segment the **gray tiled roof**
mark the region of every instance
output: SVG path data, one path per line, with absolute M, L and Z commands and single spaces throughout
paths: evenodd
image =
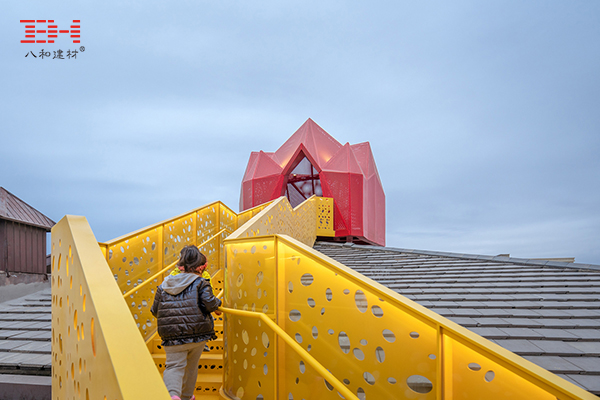
M 500 256 L 486 256 L 342 244 L 326 242 L 316 242 L 315 249 L 343 264 L 490 340 L 595 394 L 600 394 L 600 266 L 595 265 L 523 259 Z
M 51 371 L 51 292 L 49 288 L 39 292 L 23 297 L 9 301 L 0 304 L 0 374 L 50 375 Z

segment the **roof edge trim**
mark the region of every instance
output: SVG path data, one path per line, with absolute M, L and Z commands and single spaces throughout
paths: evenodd
M 479 255 L 473 254 L 466 254 L 434 251 L 387 247 L 352 244 L 352 247 L 370 249 L 382 251 L 389 251 L 401 253 L 408 253 L 426 255 L 451 257 L 460 259 L 481 260 L 491 261 L 501 263 L 507 262 L 517 264 L 541 266 L 559 268 L 586 269 L 600 271 L 600 265 L 591 264 L 573 263 L 551 261 L 547 261 L 538 259 L 528 259 L 512 257 Z M 344 247 L 349 245 L 323 241 L 319 241 L 314 244 Z

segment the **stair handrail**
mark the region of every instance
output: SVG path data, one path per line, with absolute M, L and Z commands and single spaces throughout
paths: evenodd
M 129 291 L 123 294 L 123 299 L 131 295 L 145 286 L 149 283 L 154 281 L 158 277 L 172 268 L 177 265 L 177 261 L 174 261 L 166 267 L 142 282 Z M 226 231 L 231 232 L 226 228 L 224 228 L 209 239 L 196 247 L 199 249 L 204 246 L 216 238 L 221 234 Z
M 97 242 L 102 247 L 107 248 L 111 245 L 118 242 L 133 238 L 138 235 L 142 234 L 150 230 L 170 223 L 179 219 L 183 217 L 200 211 L 218 205 L 225 207 L 225 208 L 238 216 L 242 213 L 236 213 L 232 210 L 226 205 L 220 201 L 216 201 L 193 209 L 184 213 L 179 214 L 175 216 L 142 228 L 136 230 L 125 234 L 121 236 L 114 238 L 104 242 Z M 251 209 L 244 211 L 247 212 L 251 212 L 259 208 L 264 206 L 264 203 Z
M 115 301 L 120 293 L 92 231 L 85 217 L 68 215 L 62 218 L 52 229 L 52 274 L 51 279 L 53 300 L 52 305 L 52 398 L 59 399 L 82 397 L 96 399 L 106 398 L 135 399 L 140 398 L 169 399 L 170 395 L 162 382 L 152 358 L 148 352 L 125 302 Z M 84 369 L 75 367 L 77 358 Z
M 218 310 L 229 314 L 260 319 L 263 322 L 268 326 L 282 339 L 299 355 L 312 367 L 345 398 L 351 400 L 359 400 L 359 398 L 352 392 L 330 372 L 302 347 L 298 344 L 280 327 L 270 318 L 266 314 L 259 312 L 248 311 L 223 307 L 219 307 Z

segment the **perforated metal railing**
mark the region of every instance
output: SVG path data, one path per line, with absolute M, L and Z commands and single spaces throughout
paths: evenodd
M 316 233 L 320 236 L 333 236 L 333 200 L 314 196 L 293 211 L 284 197 L 239 213 L 233 211 L 221 202 L 215 202 L 170 219 L 100 244 L 107 261 L 118 285 L 123 294 L 127 294 L 127 303 L 139 329 L 145 339 L 149 340 L 156 332 L 156 322 L 150 311 L 155 289 L 170 271 L 168 267 L 177 261 L 180 251 L 185 245 L 196 245 L 208 257 L 208 272 L 217 279 L 210 280 L 216 292 L 222 290 L 220 269 L 224 263 L 223 240 L 240 227 L 253 220 L 244 231 L 249 235 L 266 233 L 271 224 L 266 219 L 279 221 L 275 224 L 282 233 L 290 230 L 290 216 L 305 215 L 310 211 L 311 218 L 297 218 L 293 221 L 306 220 L 303 224 L 310 228 L 302 230 L 310 233 L 313 243 Z M 268 208 L 269 212 L 263 217 L 252 219 Z
M 593 395 L 505 349 L 500 347 L 312 249 L 315 228 L 306 217 L 312 212 L 308 204 L 293 210 L 285 200 L 266 208 L 225 240 L 226 265 L 224 278 L 226 323 L 224 393 L 232 399 L 335 399 L 339 398 L 380 399 L 595 399 Z M 292 349 L 287 338 L 292 338 L 305 352 Z M 264 322 L 270 318 L 278 329 Z
M 128 294 L 126 300 L 138 328 L 145 339 L 149 340 L 156 331 L 156 322 L 150 311 L 155 289 L 170 272 L 169 266 L 174 266 L 183 247 L 187 245 L 201 245 L 200 250 L 207 256 L 210 275 L 217 275 L 223 263 L 223 239 L 236 230 L 240 222 L 245 222 L 265 208 L 269 203 L 254 208 L 238 214 L 220 202 L 215 202 L 170 219 L 139 230 L 101 244 L 104 255 L 122 294 Z M 222 290 L 219 278 L 211 281 L 216 291 Z
M 270 205 L 266 204 L 237 214 L 220 202 L 216 202 L 171 219 L 137 231 L 105 243 L 97 243 L 84 217 L 64 217 L 52 230 L 53 355 L 53 399 L 100 399 L 169 398 L 143 340 L 152 338 L 156 322 L 149 312 L 155 289 L 173 265 L 181 248 L 189 244 L 198 245 L 208 257 L 213 277 L 212 284 L 218 292 L 223 258 L 223 239 L 239 226 L 244 224 Z M 332 199 L 321 200 L 314 198 L 308 208 L 319 213 L 317 223 L 313 214 L 312 230 L 318 225 L 320 235 L 332 235 Z
M 226 259 L 225 284 L 226 320 L 224 394 L 230 398 L 255 399 L 285 399 L 338 398 L 340 392 L 348 399 L 410 398 L 573 399 L 595 399 L 593 395 L 482 338 L 311 249 L 314 225 L 303 220 L 316 211 L 307 204 L 293 210 L 283 201 L 276 201 L 263 209 L 251 211 L 255 215 L 223 243 L 222 238 L 208 257 Z M 138 272 L 148 280 L 152 271 L 144 271 L 144 262 L 154 263 L 153 256 L 161 257 L 160 264 L 164 266 L 182 245 L 192 242 L 191 231 L 198 235 L 198 210 L 121 238 L 101 246 L 112 265 L 112 273 L 99 251 L 87 222 L 76 217 L 65 217 L 53 231 L 53 399 L 87 398 L 100 399 L 166 398 L 163 386 L 140 336 L 135 329 L 153 296 L 152 290 L 144 297 L 142 287 L 126 304 L 115 299 L 139 282 Z M 217 218 L 203 218 L 200 223 L 225 229 Z M 149 331 L 147 326 L 138 325 L 144 336 Z M 213 213 L 229 210 L 214 202 L 220 206 Z M 102 382 L 97 378 L 102 369 Z M 137 252 L 126 252 L 135 247 Z
M 311 197 L 293 209 L 286 197 L 281 197 L 262 209 L 250 220 L 243 224 L 230 236 L 232 238 L 265 236 L 271 234 L 289 234 L 309 246 L 313 245 L 317 236 L 331 237 L 335 235 L 333 227 L 333 199 L 315 196 Z
M 261 237 L 229 239 L 225 240 L 227 257 L 225 285 L 226 307 L 265 314 L 360 399 L 597 399 L 593 395 L 553 374 L 467 330 L 317 252 L 303 243 L 285 235 L 274 235 Z M 224 390 L 230 398 L 259 399 L 338 399 L 337 389 L 313 368 L 308 368 L 306 360 L 277 337 L 269 327 L 245 316 L 230 313 L 226 318 L 226 332 Z
M 78 399 L 93 400 L 148 399 L 171 399 L 140 334 L 122 297 L 85 217 L 66 216 L 52 228 L 51 282 L 52 286 L 52 400 Z

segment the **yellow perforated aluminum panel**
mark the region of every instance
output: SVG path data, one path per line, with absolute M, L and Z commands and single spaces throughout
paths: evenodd
M 52 230 L 52 400 L 77 399 L 102 399 L 106 400 L 142 398 L 170 399 L 143 341 L 136 328 L 110 271 L 85 218 L 69 216 L 63 218 Z

